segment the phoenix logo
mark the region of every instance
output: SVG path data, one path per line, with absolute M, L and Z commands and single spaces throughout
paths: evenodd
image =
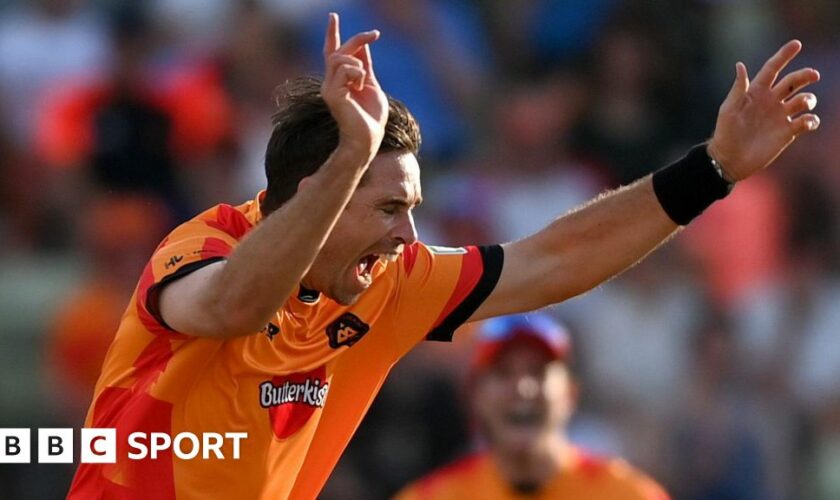
M 326 331 L 329 341 L 329 346 L 335 349 L 344 346 L 352 346 L 357 342 L 369 331 L 370 327 L 359 318 L 351 313 L 345 313 L 327 327 Z

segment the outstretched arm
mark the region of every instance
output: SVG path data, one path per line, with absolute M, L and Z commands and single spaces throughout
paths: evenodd
M 472 316 L 471 320 L 536 309 L 583 293 L 633 265 L 673 235 L 680 227 L 666 211 L 655 190 L 652 176 L 648 176 L 631 185 L 602 195 L 583 207 L 558 219 L 539 232 L 522 240 L 504 245 L 505 261 L 499 282 L 490 296 Z M 727 180 L 740 181 L 766 167 L 801 134 L 815 130 L 819 125 L 819 118 L 810 112 L 816 104 L 816 96 L 799 91 L 819 79 L 819 72 L 809 68 L 798 70 L 777 81 L 779 74 L 801 49 L 801 42 L 791 41 L 767 61 L 751 83 L 743 63 L 736 64 L 736 80 L 720 109 L 714 134 L 707 147 L 708 154 L 719 164 Z
M 387 99 L 374 76 L 369 47 L 380 35 L 375 31 L 360 33 L 341 45 L 337 14 L 331 14 L 324 45 L 325 73 L 321 93 L 339 128 L 339 144 L 327 161 L 290 200 L 263 220 L 235 249 L 226 261 L 211 264 L 167 285 L 161 293 L 159 307 L 161 315 L 168 325 L 178 331 L 199 336 L 227 337 L 259 331 L 290 295 L 312 264 L 380 146 L 388 113 Z

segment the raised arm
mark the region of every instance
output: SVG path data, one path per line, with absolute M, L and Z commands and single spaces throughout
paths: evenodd
M 777 81 L 779 74 L 801 49 L 801 42 L 791 40 L 767 61 L 751 83 L 744 64 L 736 64 L 736 79 L 720 109 L 714 134 L 705 150 L 694 150 L 686 159 L 652 176 L 648 176 L 629 186 L 604 194 L 583 207 L 558 219 L 538 233 L 519 241 L 504 245 L 504 267 L 496 288 L 470 320 L 536 309 L 583 293 L 633 265 L 665 241 L 691 219 L 685 215 L 694 216 L 716 198 L 707 192 L 698 195 L 697 190 L 721 189 L 719 185 L 703 186 L 699 180 L 715 182 L 714 163 L 720 166 L 724 179 L 734 182 L 745 179 L 768 165 L 801 134 L 818 129 L 820 119 L 810 112 L 817 103 L 814 94 L 799 91 L 819 79 L 819 72 L 809 68 L 798 70 Z M 686 169 L 692 169 L 689 179 Z
M 206 266 L 166 286 L 160 296 L 159 310 L 164 321 L 177 331 L 200 336 L 226 337 L 252 333 L 260 330 L 291 294 L 311 266 L 380 146 L 388 113 L 388 101 L 374 76 L 369 47 L 379 36 L 378 31 L 360 32 L 341 46 L 338 15 L 330 14 L 324 47 L 325 73 L 321 93 L 338 125 L 340 143 L 327 161 L 307 181 L 290 200 L 263 220 L 234 250 L 227 260 Z

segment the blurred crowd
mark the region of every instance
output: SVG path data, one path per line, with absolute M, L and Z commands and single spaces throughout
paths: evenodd
M 263 160 L 277 85 L 290 78 L 320 72 L 322 35 L 328 10 L 340 12 L 343 34 L 376 27 L 383 33 L 372 52 L 382 88 L 408 105 L 422 125 L 424 204 L 417 214 L 421 241 L 446 245 L 497 243 L 523 237 L 606 189 L 628 183 L 675 159 L 711 134 L 717 110 L 734 77 L 734 63 L 742 59 L 752 71 L 783 42 L 796 36 L 806 47 L 795 65 L 818 67 L 821 131 L 794 144 L 771 169 L 743 184 L 645 262 L 594 291 L 548 310 L 571 327 L 575 345 L 574 368 L 580 388 L 579 409 L 571 427 L 572 440 L 596 452 L 621 455 L 654 477 L 679 499 L 840 499 L 840 205 L 840 3 L 833 0 L 191 0 L 0 0 L 0 427 L 81 427 L 102 359 L 145 261 L 164 234 L 182 220 L 218 202 L 240 204 L 264 186 Z M 463 360 L 472 346 L 469 325 L 448 345 L 422 345 L 397 367 L 323 493 L 323 499 L 386 498 L 409 481 L 474 446 L 464 387 Z M 65 493 L 74 468 L 55 465 L 0 467 L 0 498 L 58 498 Z

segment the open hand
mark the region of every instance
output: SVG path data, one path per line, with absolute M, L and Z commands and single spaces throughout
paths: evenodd
M 737 63 L 735 82 L 720 108 L 714 134 L 708 145 L 709 153 L 722 167 L 726 175 L 733 181 L 742 180 L 767 166 L 800 135 L 817 129 L 820 123 L 819 116 L 810 112 L 815 107 L 817 100 L 814 94 L 800 91 L 805 87 L 819 80 L 820 76 L 816 69 L 806 68 L 791 72 L 778 81 L 779 74 L 803 47 L 796 39 L 784 45 L 764 65 L 751 83 L 743 63 Z
M 341 45 L 338 14 L 330 13 L 324 44 L 325 76 L 321 89 L 321 93 L 338 125 L 340 140 L 339 147 L 348 147 L 354 152 L 367 157 L 364 161 L 369 162 L 377 153 L 383 137 L 388 115 L 388 100 L 377 81 L 374 73 L 369 44 L 379 39 L 379 32 L 375 30 L 357 34 Z

